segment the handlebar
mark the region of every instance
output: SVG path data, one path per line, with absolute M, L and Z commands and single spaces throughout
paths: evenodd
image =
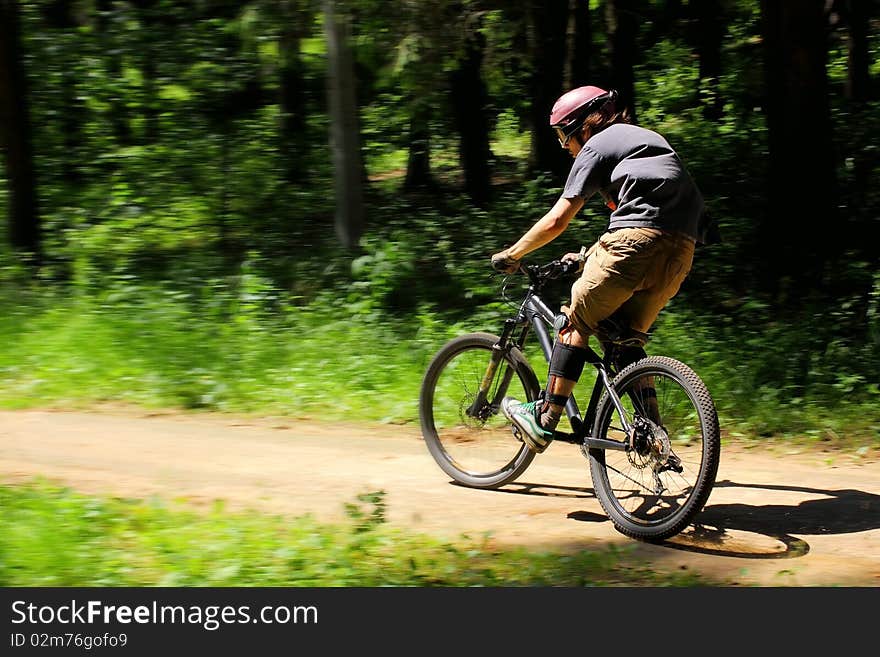
M 529 264 L 521 262 L 515 273 L 522 273 L 529 279 L 529 294 L 541 293 L 545 285 L 551 281 L 579 272 L 581 263 L 577 260 L 564 260 L 560 258 L 543 264 Z M 512 282 L 513 274 L 507 274 L 502 285 L 502 297 L 511 304 L 518 304 L 522 301 L 516 301 L 508 295 L 508 287 Z
M 565 261 L 557 259 L 541 265 L 522 264 L 518 269 L 527 275 L 532 285 L 538 287 L 549 281 L 564 277 L 578 272 L 581 264 L 575 260 L 569 260 Z

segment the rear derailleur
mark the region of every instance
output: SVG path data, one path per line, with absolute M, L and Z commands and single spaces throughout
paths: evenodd
M 650 466 L 653 474 L 656 494 L 661 494 L 665 488 L 659 475 L 664 472 L 671 471 L 678 473 L 684 472 L 680 458 L 672 452 L 670 439 L 665 428 L 649 419 L 641 416 L 636 416 L 633 421 L 631 430 L 628 437 L 628 447 L 627 452 L 630 462 L 637 468 L 645 468 Z

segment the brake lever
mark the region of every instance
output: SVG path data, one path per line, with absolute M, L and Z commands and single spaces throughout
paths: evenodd
M 546 264 L 541 267 L 540 272 L 549 279 L 554 279 L 565 276 L 577 271 L 579 264 L 577 261 L 570 260 L 566 261 L 558 259 Z
M 576 260 L 568 260 L 566 261 L 561 261 L 561 271 L 562 275 L 567 275 L 578 272 L 581 263 Z

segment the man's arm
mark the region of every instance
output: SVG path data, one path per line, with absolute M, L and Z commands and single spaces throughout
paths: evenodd
M 584 200 L 579 197 L 567 198 L 561 197 L 552 208 L 525 233 L 515 244 L 507 249 L 505 253 L 510 259 L 519 260 L 527 254 L 549 243 L 565 231 L 571 220 L 583 206 Z

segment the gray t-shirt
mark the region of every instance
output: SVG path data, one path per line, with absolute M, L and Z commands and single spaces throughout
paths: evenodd
M 599 191 L 617 204 L 610 217 L 609 230 L 630 227 L 649 227 L 689 235 L 700 243 L 708 243 L 712 241 L 702 195 L 676 153 L 664 138 L 651 130 L 628 124 L 614 124 L 590 138 L 576 157 L 563 191 L 564 198 L 582 197 L 585 201 Z

